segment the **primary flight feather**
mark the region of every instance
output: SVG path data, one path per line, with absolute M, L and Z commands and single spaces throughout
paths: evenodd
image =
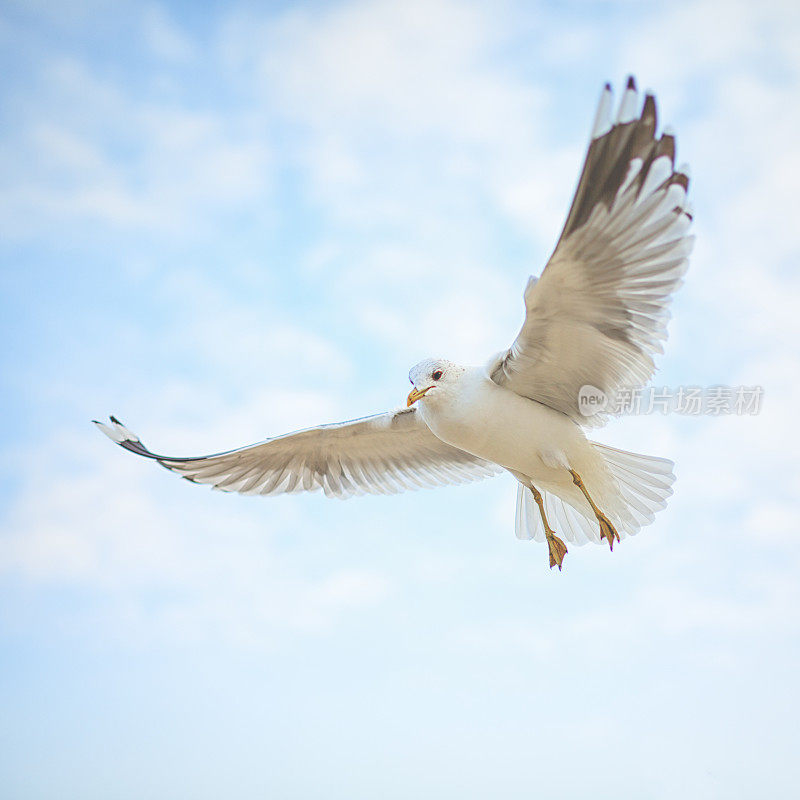
M 524 293 L 525 320 L 512 346 L 480 367 L 464 367 L 443 359 L 429 359 L 413 367 L 409 375 L 413 386 L 404 409 L 352 421 L 306 429 L 237 450 L 197 458 L 156 455 L 116 419 L 95 425 L 123 448 L 150 459 L 189 480 L 227 491 L 261 495 L 321 490 L 330 497 L 396 493 L 408 489 L 474 481 L 508 470 L 518 481 L 516 533 L 519 538 L 547 541 L 550 565 L 561 568 L 567 548 L 559 533 L 573 544 L 608 541 L 609 546 L 647 525 L 665 504 L 674 480 L 671 461 L 617 450 L 588 440 L 582 428 L 604 423 L 604 412 L 584 417 L 578 403 L 583 387 L 601 391 L 611 407 L 619 392 L 642 387 L 654 373 L 654 357 L 665 338 L 669 303 L 686 269 L 693 239 L 687 234 L 692 218 L 687 202 L 688 170 L 675 167 L 675 138 L 669 131 L 657 136 L 656 100 L 650 93 L 641 101 L 633 78 L 629 78 L 614 119 L 611 86 L 604 87 L 579 182 L 558 243 L 539 279 L 530 278 Z

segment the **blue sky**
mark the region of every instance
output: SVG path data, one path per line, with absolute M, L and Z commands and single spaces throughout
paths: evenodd
M 800 175 L 800 12 L 789 2 L 551 3 L 408 2 L 112 4 L 87 2 L 0 4 L 0 322 L 4 343 L 0 361 L 0 776 L 8 798 L 337 797 L 789 798 L 797 787 L 800 470 L 793 445 L 799 374 L 797 180 Z M 466 487 L 338 502 L 319 497 L 246 498 L 207 491 L 124 454 L 93 430 L 88 420 L 114 412 L 156 450 L 185 454 L 219 451 L 301 427 L 380 411 L 403 403 L 409 366 L 432 354 L 475 363 L 509 344 L 520 324 L 524 281 L 544 265 L 566 212 L 602 82 L 620 84 L 630 71 L 659 97 L 661 119 L 677 130 L 679 158 L 691 163 L 698 244 L 674 313 L 656 385 L 762 385 L 766 402 L 758 417 L 655 416 L 618 420 L 596 435 L 602 441 L 676 460 L 676 495 L 654 526 L 616 549 L 572 548 L 562 574 L 548 571 L 544 547 L 513 538 L 514 483 L 510 476 Z

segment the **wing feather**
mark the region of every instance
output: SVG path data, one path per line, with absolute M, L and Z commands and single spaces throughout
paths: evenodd
M 514 392 L 546 404 L 587 425 L 603 424 L 606 414 L 583 417 L 579 404 L 580 389 L 587 385 L 604 391 L 611 409 L 620 390 L 637 388 L 648 381 L 655 369 L 653 355 L 661 352 L 669 315 L 668 307 L 686 269 L 694 238 L 687 234 L 692 218 L 687 202 L 688 170 L 674 167 L 675 137 L 670 131 L 656 137 L 657 115 L 655 98 L 648 93 L 638 114 L 638 93 L 631 77 L 623 95 L 616 121 L 612 122 L 611 88 L 607 85 L 602 95 L 585 162 L 560 239 L 540 279 L 530 279 L 524 295 L 526 314 L 522 328 L 510 349 L 496 356 L 487 366 L 492 380 Z
M 415 409 L 411 408 L 331 425 L 326 425 L 281 436 L 247 447 L 214 455 L 186 458 L 157 455 L 145 447 L 137 436 L 111 416 L 111 425 L 94 422 L 110 438 L 122 447 L 140 456 L 153 459 L 166 468 L 193 482 L 206 484 L 223 491 L 265 495 L 322 490 L 328 496 L 343 498 L 359 494 L 392 494 L 412 489 L 478 480 L 499 473 L 499 467 L 442 442 L 429 429 Z

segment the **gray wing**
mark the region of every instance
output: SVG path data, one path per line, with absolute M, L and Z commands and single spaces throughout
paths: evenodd
M 630 78 L 615 121 L 611 120 L 612 96 L 609 84 L 603 91 L 581 177 L 560 239 L 540 279 L 530 278 L 524 294 L 526 317 L 512 348 L 494 358 L 487 367 L 494 382 L 567 414 L 585 425 L 603 424 L 605 414 L 584 418 L 577 404 L 581 387 L 589 385 L 604 391 L 611 409 L 621 390 L 642 387 L 654 373 L 654 354 L 662 351 L 670 301 L 686 269 L 694 237 L 687 235 L 692 218 L 687 204 L 688 170 L 674 167 L 675 138 L 668 132 L 656 137 L 657 116 L 654 96 L 647 94 L 641 107 L 634 80 Z
M 329 496 L 342 498 L 360 494 L 393 494 L 409 489 L 467 482 L 498 474 L 501 470 L 497 466 L 442 442 L 435 436 L 413 408 L 304 430 L 273 438 L 251 446 L 214 455 L 182 458 L 158 455 L 148 450 L 136 436 L 111 416 L 111 425 L 94 422 L 106 435 L 126 450 L 156 461 L 166 468 L 193 482 L 207 484 L 224 491 L 263 495 L 322 490 Z

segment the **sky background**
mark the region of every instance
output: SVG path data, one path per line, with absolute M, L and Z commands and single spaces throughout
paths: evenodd
M 800 203 L 800 6 L 793 2 L 495 2 L 175 3 L 0 2 L 0 780 L 3 798 L 616 798 L 791 798 L 799 782 L 800 463 L 795 423 L 800 387 Z M 157 451 L 179 454 L 217 452 L 301 427 L 378 412 L 404 403 L 409 366 L 432 354 L 476 364 L 511 342 L 521 321 L 523 285 L 545 263 L 564 219 L 603 82 L 620 87 L 629 71 L 658 94 L 660 118 L 678 131 L 678 160 L 691 163 L 698 244 L 677 301 L 656 385 L 761 385 L 766 395 L 759 416 L 651 416 L 618 420 L 595 435 L 603 442 L 676 460 L 676 494 L 653 526 L 614 549 L 572 546 L 562 574 L 548 570 L 545 546 L 514 539 L 515 483 L 509 475 L 469 486 L 340 502 L 313 495 L 264 499 L 210 492 L 118 450 L 88 423 L 113 412 Z

